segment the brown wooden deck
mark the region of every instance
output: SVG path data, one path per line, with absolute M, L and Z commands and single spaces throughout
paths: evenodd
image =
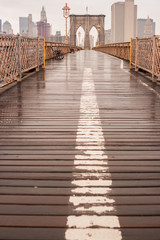
M 90 51 L 83 51 L 66 56 L 62 62 L 48 61 L 45 72 L 41 71 L 6 92 L 0 96 L 0 239 L 7 240 L 117 240 L 160 240 L 160 88 L 142 77 L 129 72 L 128 67 L 119 60 L 101 53 Z

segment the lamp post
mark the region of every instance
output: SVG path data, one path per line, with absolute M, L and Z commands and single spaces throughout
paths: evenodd
M 68 43 L 68 39 L 67 28 L 67 20 L 70 14 L 70 9 L 68 5 L 67 6 L 67 2 L 65 6 L 62 10 L 63 10 L 63 15 L 66 20 L 66 38 L 65 43 L 67 44 Z
M 100 45 L 100 34 L 101 28 L 100 24 L 97 25 L 98 35 L 98 45 Z

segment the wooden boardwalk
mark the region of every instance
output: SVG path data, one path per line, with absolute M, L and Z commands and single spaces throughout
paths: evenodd
M 127 66 L 120 60 L 101 53 L 90 51 L 83 51 L 66 56 L 63 61 L 49 61 L 44 72 L 42 71 L 32 76 L 0 96 L 0 240 L 6 240 L 144 240 L 160 240 L 160 88 L 142 77 L 130 73 Z

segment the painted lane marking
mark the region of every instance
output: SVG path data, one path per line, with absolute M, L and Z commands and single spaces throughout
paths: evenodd
M 117 213 L 114 205 L 115 201 L 109 194 L 112 190 L 112 180 L 106 180 L 105 177 L 111 178 L 111 174 L 109 172 L 108 161 L 108 157 L 105 153 L 105 143 L 97 99 L 95 92 L 95 85 L 93 80 L 92 71 L 90 68 L 85 68 L 82 86 L 82 91 L 80 107 L 80 116 L 77 133 L 76 144 L 76 149 L 80 150 L 80 154 L 75 156 L 74 164 L 76 169 L 81 171 L 78 173 L 74 173 L 72 183 L 74 187 L 72 190 L 72 195 L 69 200 L 69 204 L 73 206 L 73 211 L 76 215 L 68 216 L 67 221 L 67 228 L 65 235 L 66 240 L 106 240 L 110 239 L 115 240 L 121 240 L 122 238 L 120 227 L 119 218 L 115 214 L 110 216 L 102 216 L 111 212 Z M 77 175 L 81 180 L 76 179 Z M 90 179 L 94 176 L 94 180 Z M 86 214 L 90 213 L 90 215 Z

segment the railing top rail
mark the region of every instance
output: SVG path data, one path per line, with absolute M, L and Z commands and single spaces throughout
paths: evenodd
M 154 35 L 150 37 L 137 37 L 132 39 L 144 40 L 153 39 L 153 37 L 158 38 L 160 38 L 160 35 Z
M 63 46 L 71 46 L 68 44 L 58 42 L 46 41 L 46 44 L 57 44 Z
M 4 38 L 5 39 L 10 38 L 14 38 L 21 37 L 23 39 L 32 40 L 33 39 L 37 39 L 35 40 L 39 39 L 43 40 L 45 38 L 41 37 L 32 37 L 22 36 L 18 34 L 17 35 L 9 34 L 5 35 L 7 34 L 0 34 L 0 38 Z
M 130 46 L 130 42 L 126 42 L 122 43 L 113 43 L 102 45 L 96 47 L 94 48 L 99 48 L 112 47 L 117 47 L 121 46 L 125 47 L 126 45 L 126 47 Z
M 110 43 L 103 45 L 98 46 L 92 49 L 99 48 L 111 47 L 110 46 L 112 47 L 113 45 L 114 47 L 128 45 L 129 47 L 130 43 L 131 42 L 113 42 L 115 43 Z M 134 38 L 130 38 L 133 40 L 137 40 L 135 39 L 139 40 L 143 40 L 141 41 L 145 40 L 143 41 L 153 39 L 153 37 L 158 38 L 160 38 L 160 35 L 155 35 L 151 37 L 146 37 L 140 38 L 138 37 Z
M 83 49 L 81 47 L 75 46 L 68 44 L 63 43 L 53 42 L 49 41 L 48 43 L 48 40 L 45 44 L 47 45 L 45 46 L 49 46 L 62 47 L 68 47 L 72 48 Z

